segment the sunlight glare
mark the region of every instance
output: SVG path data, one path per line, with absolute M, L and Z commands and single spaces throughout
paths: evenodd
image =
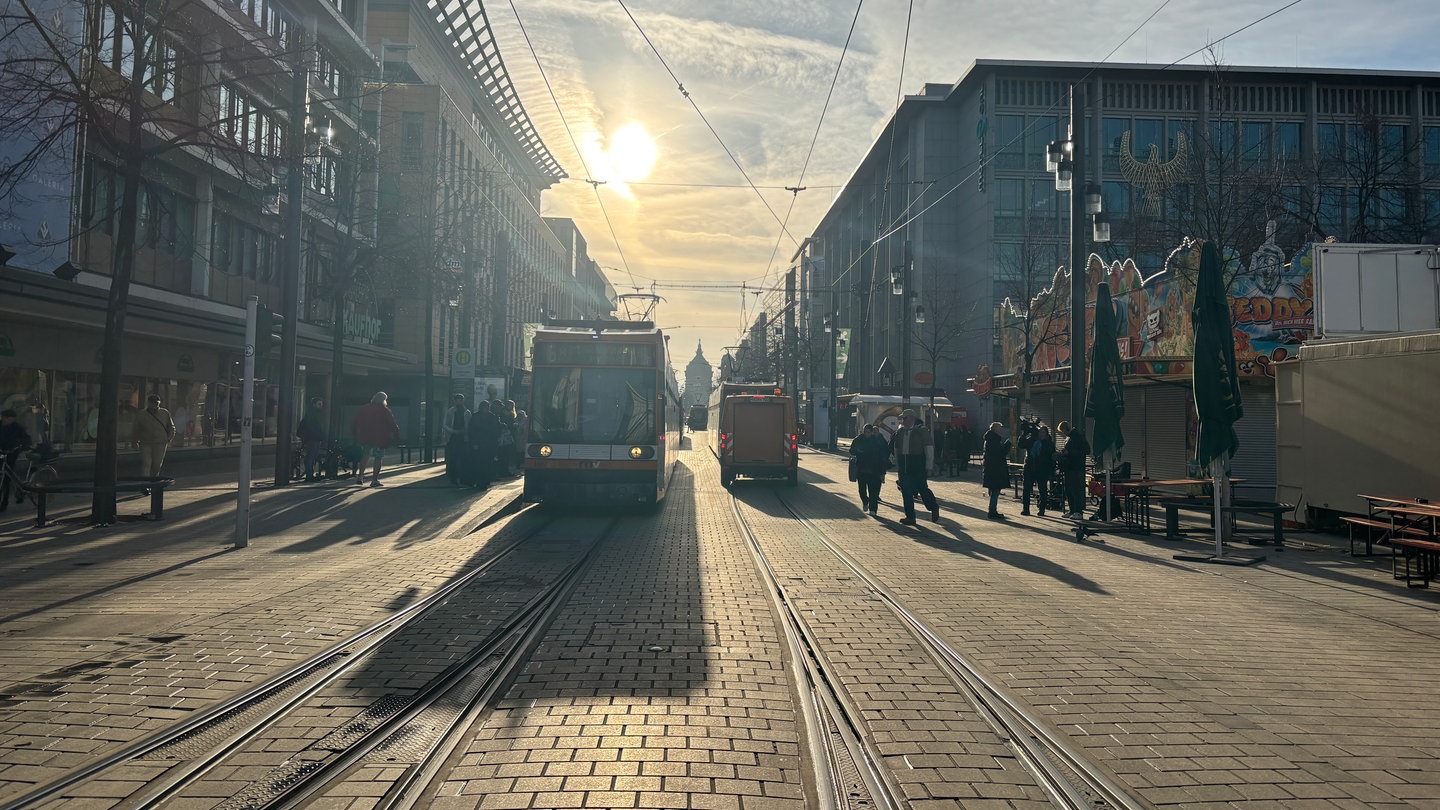
M 643 125 L 637 122 L 620 127 L 611 135 L 606 156 L 616 178 L 622 182 L 637 181 L 645 179 L 649 174 L 656 160 L 657 154 L 656 146 Z

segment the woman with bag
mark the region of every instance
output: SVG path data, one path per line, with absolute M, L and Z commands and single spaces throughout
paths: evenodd
M 877 514 L 880 493 L 889 463 L 889 446 L 887 441 L 882 437 L 874 424 L 866 424 L 859 436 L 855 437 L 850 447 L 852 480 L 857 482 L 862 509 L 872 514 Z

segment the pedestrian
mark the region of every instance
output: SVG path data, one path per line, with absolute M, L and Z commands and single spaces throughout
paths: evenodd
M 936 477 L 944 475 L 949 465 L 950 453 L 948 438 L 949 431 L 943 422 L 936 422 L 932 437 L 934 445 L 935 467 L 932 472 Z
M 384 391 L 375 393 L 370 403 L 364 406 L 356 413 L 351 426 L 354 437 L 361 446 L 361 456 L 358 463 L 357 483 L 363 486 L 367 464 L 373 463 L 373 470 L 370 484 L 371 488 L 384 486 L 379 479 L 385 451 L 392 442 L 399 441 L 400 430 L 393 413 L 388 406 L 388 396 Z
M 1063 473 L 1068 512 L 1065 516 L 1071 519 L 1083 519 L 1086 502 L 1086 458 L 1090 451 L 1090 447 L 1079 426 L 1072 427 L 1068 421 L 1062 421 L 1057 427 L 1058 434 L 1068 437 L 1065 446 L 1057 452 L 1059 470 Z
M 441 426 L 445 440 L 445 468 L 447 478 L 452 485 L 463 486 L 468 484 L 467 466 L 468 462 L 466 434 L 471 413 L 465 404 L 465 395 L 457 393 L 452 396 L 450 405 L 447 409 Z
M 912 409 L 902 411 L 901 426 L 891 441 L 891 447 L 896 460 L 898 480 L 905 516 L 900 523 L 913 526 L 916 522 L 914 500 L 918 494 L 930 512 L 932 521 L 939 522 L 938 502 L 928 485 L 928 471 L 933 465 L 934 450 L 930 431 L 920 420 L 918 412 Z
M 885 474 L 889 464 L 889 446 L 873 423 L 867 423 L 851 443 L 849 453 L 853 456 L 856 469 L 856 478 L 862 510 L 873 515 L 878 513 L 878 505 Z M 910 507 L 913 514 L 913 503 Z
M 36 445 L 50 444 L 51 440 L 51 424 L 49 411 L 46 406 L 38 402 L 33 402 L 30 407 L 31 411 L 31 428 L 30 433 Z
M 947 456 L 949 462 L 947 474 L 953 477 L 958 476 L 961 471 L 967 468 L 969 448 L 966 444 L 965 432 L 966 428 L 962 424 L 951 428 L 946 434 Z
M 1048 425 L 1041 423 L 1037 428 L 1027 450 L 1024 472 L 1024 489 L 1022 503 L 1022 515 L 1030 515 L 1031 487 L 1038 488 L 1038 515 L 1045 516 L 1047 503 L 1049 499 L 1049 483 L 1054 474 L 1055 464 L 1055 444 Z
M 517 473 L 523 473 L 526 443 L 528 439 L 528 426 L 529 420 L 527 412 L 521 409 L 516 412 L 516 418 L 512 426 L 512 432 L 514 439 L 513 457 Z
M 496 399 L 491 402 L 491 410 L 499 425 L 495 455 L 496 459 L 495 469 L 497 474 L 507 477 L 512 477 L 511 465 L 513 458 L 514 439 L 513 426 L 516 414 L 513 401 Z
M 958 442 L 960 450 L 958 458 L 960 471 L 965 472 L 969 469 L 971 457 L 975 448 L 975 439 L 973 430 L 968 423 L 961 426 Z
M 175 424 L 169 411 L 161 406 L 161 398 L 154 393 L 147 397 L 146 408 L 133 417 L 133 437 L 139 447 L 143 478 L 159 478 L 168 446 L 175 436 L 176 432 Z
M 1011 443 L 1002 433 L 1003 425 L 997 421 L 992 423 L 982 438 L 982 487 L 988 491 L 988 508 L 987 517 L 991 519 L 1003 519 L 1003 515 L 998 511 L 998 500 L 1000 492 L 1010 483 L 1008 460 Z
M 500 429 L 499 421 L 492 412 L 492 401 L 481 400 L 469 420 L 467 434 L 469 473 L 469 484 L 476 489 L 484 489 L 489 486 L 495 473 L 496 456 Z
M 304 480 L 311 483 L 316 479 L 316 466 L 320 461 L 326 438 L 326 422 L 323 399 L 319 397 L 312 397 L 306 411 L 297 428 L 297 436 L 301 442 L 304 461 Z
M 13 474 L 20 453 L 32 445 L 30 434 L 17 420 L 17 412 L 11 408 L 0 411 L 0 460 Z M 0 478 L 0 511 L 5 511 L 8 507 L 13 488 L 18 488 L 18 482 L 7 476 Z

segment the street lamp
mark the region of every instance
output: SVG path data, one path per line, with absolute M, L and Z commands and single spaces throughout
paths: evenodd
M 1084 183 L 1083 193 L 1074 193 L 1073 188 L 1077 177 L 1084 182 L 1086 87 L 1083 83 L 1071 86 L 1069 137 L 1067 141 L 1049 143 L 1047 150 L 1047 169 L 1054 172 L 1057 191 L 1071 191 L 1070 247 L 1071 251 L 1071 314 L 1070 337 L 1071 367 L 1071 397 L 1070 410 L 1072 423 L 1083 427 L 1085 396 L 1085 315 L 1087 259 L 1087 236 L 1093 236 L 1095 242 L 1109 241 L 1110 227 L 1103 214 L 1103 197 L 1100 187 L 1092 183 Z M 1085 217 L 1092 217 L 1092 234 L 1085 231 Z

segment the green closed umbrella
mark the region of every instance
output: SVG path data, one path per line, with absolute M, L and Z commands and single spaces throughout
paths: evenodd
M 1219 251 L 1212 241 L 1205 241 L 1201 247 L 1196 293 L 1191 312 L 1195 343 L 1192 377 L 1194 402 L 1199 424 L 1195 463 L 1202 468 L 1210 466 L 1214 477 L 1215 523 L 1217 555 L 1223 554 L 1223 528 L 1221 504 L 1228 491 L 1224 481 L 1229 460 L 1237 452 L 1240 442 L 1233 426 L 1243 415 L 1234 347 L 1233 321 L 1224 286 L 1222 264 Z
M 1106 480 L 1104 499 L 1106 520 L 1111 519 L 1110 472 L 1125 445 L 1120 423 L 1125 413 L 1123 371 L 1119 352 L 1116 322 L 1111 292 L 1107 281 L 1098 284 L 1095 312 L 1095 339 L 1090 368 L 1090 378 L 1084 415 L 1094 420 L 1092 452 L 1105 472 Z

